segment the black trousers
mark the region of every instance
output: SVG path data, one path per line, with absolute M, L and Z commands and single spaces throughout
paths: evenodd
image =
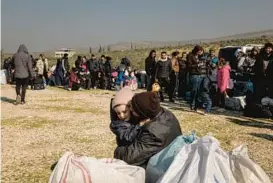
M 185 94 L 187 90 L 187 77 L 186 73 L 179 73 L 179 85 L 178 92 L 178 96 L 182 98 L 185 98 Z
M 21 102 L 25 102 L 26 91 L 28 84 L 28 82 L 29 78 L 16 78 L 16 93 L 17 97 L 19 94 L 21 97 Z
M 171 91 L 170 88 L 170 82 L 168 78 L 158 78 L 158 81 L 161 88 L 159 94 L 160 94 L 160 98 L 162 102 L 164 99 L 163 93 L 163 89 L 164 87 L 167 92 L 170 100 L 172 97 L 172 95 L 170 91 Z
M 175 95 L 177 91 L 178 93 L 178 88 L 179 82 L 178 77 L 178 73 L 172 72 L 170 75 L 170 81 L 169 94 L 169 98 L 172 99 Z

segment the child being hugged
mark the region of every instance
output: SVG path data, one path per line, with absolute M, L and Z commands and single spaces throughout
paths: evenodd
M 111 104 L 111 111 L 110 109 L 111 121 L 110 128 L 112 132 L 116 135 L 117 145 L 120 146 L 127 145 L 132 143 L 136 137 L 140 129 L 140 127 L 134 120 L 130 110 L 130 104 L 132 97 L 133 99 L 134 94 L 130 88 L 128 87 L 124 87 L 124 88 L 117 92 L 114 98 L 112 99 Z

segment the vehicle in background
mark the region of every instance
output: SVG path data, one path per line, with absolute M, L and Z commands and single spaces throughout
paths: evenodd
M 228 46 L 221 48 L 220 49 L 218 54 L 219 58 L 224 58 L 227 62 L 228 60 L 232 69 L 236 69 L 237 68 L 236 55 L 237 54 L 235 54 L 238 49 L 242 50 L 242 52 L 246 54 L 256 46 L 257 47 L 260 49 L 264 46 L 263 45 L 255 44 L 248 44 L 244 46 Z
M 55 51 L 55 57 L 57 58 L 61 58 L 65 55 L 63 54 L 68 54 L 68 57 L 70 57 L 74 56 L 76 52 L 72 49 L 67 48 L 63 48 L 61 49 L 57 49 L 59 50 Z

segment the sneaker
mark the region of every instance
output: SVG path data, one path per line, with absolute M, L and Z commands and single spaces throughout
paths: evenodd
M 22 105 L 26 104 L 26 102 L 24 101 L 22 101 L 21 104 Z
M 15 104 L 17 105 L 18 104 L 21 102 L 21 96 L 19 95 L 17 95 Z
M 83 88 L 79 88 L 79 91 L 83 91 L 84 89 Z
M 219 112 L 223 112 L 227 111 L 223 108 L 220 108 L 215 111 Z
M 69 88 L 66 90 L 70 91 L 73 89 Z

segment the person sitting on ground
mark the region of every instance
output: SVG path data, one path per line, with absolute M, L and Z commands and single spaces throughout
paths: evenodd
M 80 90 L 81 86 L 80 83 L 80 81 L 77 75 L 77 71 L 76 67 L 73 67 L 70 73 L 69 80 L 69 87 L 68 89 L 69 91 L 74 90 Z
M 124 87 L 124 88 L 117 92 L 115 96 L 111 101 L 110 115 L 111 119 L 110 129 L 116 136 L 117 145 L 120 146 L 128 145 L 132 143 L 136 137 L 136 136 L 139 132 L 140 127 L 134 120 L 130 110 L 130 102 L 134 94 L 129 87 Z
M 137 121 L 142 122 L 142 126 L 140 132 L 131 144 L 126 145 L 122 146 L 118 146 L 115 150 L 114 154 L 114 158 L 122 160 L 132 165 L 140 166 L 146 168 L 148 162 L 151 157 L 166 147 L 177 137 L 182 134 L 180 125 L 177 119 L 173 113 L 166 109 L 160 106 L 160 99 L 155 92 L 145 92 L 134 95 L 131 101 L 131 111 L 133 116 L 137 118 Z

